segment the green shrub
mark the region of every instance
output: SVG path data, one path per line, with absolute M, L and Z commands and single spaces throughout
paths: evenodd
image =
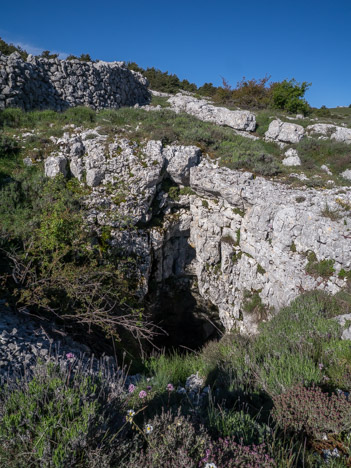
M 339 325 L 334 321 L 329 318 L 339 314 L 340 309 L 336 299 L 321 291 L 313 291 L 300 296 L 296 299 L 288 306 L 281 309 L 277 315 L 272 318 L 269 322 L 260 324 L 260 333 L 254 343 L 256 353 L 263 360 L 268 355 L 278 355 L 287 352 L 313 358 L 317 360 L 320 356 L 321 348 L 321 343 L 335 338 L 339 338 L 340 334 Z
M 313 170 L 318 170 L 322 164 L 327 164 L 333 173 L 338 174 L 350 167 L 351 159 L 351 151 L 349 145 L 333 140 L 321 140 L 313 138 L 303 138 L 298 144 L 296 148 L 301 159 L 303 168 Z
M 329 379 L 328 383 L 336 388 L 341 388 L 347 391 L 350 391 L 351 373 L 351 343 L 347 340 L 333 340 L 323 345 L 323 354 L 321 360 L 325 367 L 325 371 Z
M 19 151 L 19 146 L 17 141 L 12 138 L 8 137 L 4 135 L 0 135 L 0 158 L 10 157 L 13 155 L 17 154 Z
M 170 467 L 189 468 L 195 468 L 204 454 L 205 450 L 209 443 L 209 438 L 206 431 L 203 426 L 195 428 L 189 417 L 185 417 L 181 415 L 180 410 L 175 414 L 171 411 L 165 412 L 163 408 L 161 414 L 148 421 L 148 427 L 152 428 L 150 433 L 146 435 L 146 448 L 131 458 L 129 466 L 144 468 L 146 466 L 156 468 Z
M 261 298 L 259 295 L 259 291 L 250 291 L 246 290 L 244 293 L 243 307 L 244 311 L 248 314 L 257 316 L 258 322 L 264 319 L 266 315 L 266 308 L 262 302 Z
M 211 433 L 216 437 L 232 437 L 235 441 L 244 445 L 255 444 L 261 444 L 265 439 L 267 429 L 265 426 L 261 425 L 247 413 L 243 411 L 228 410 L 224 408 L 215 408 L 211 404 L 208 410 L 208 426 Z
M 313 276 L 319 277 L 320 276 L 326 278 L 332 276 L 335 271 L 334 266 L 335 261 L 331 259 L 327 259 L 319 261 L 319 262 L 313 257 L 309 256 L 308 259 L 309 260 L 305 268 L 307 273 Z
M 286 391 L 298 384 L 304 384 L 308 385 L 313 383 L 317 384 L 321 382 L 323 376 L 317 364 L 310 357 L 299 354 L 294 354 L 287 352 L 278 354 L 280 356 L 269 355 L 265 357 L 264 361 L 259 364 L 256 369 L 259 385 L 270 395 L 276 395 Z
M 293 79 L 290 80 L 285 80 L 281 82 L 273 83 L 271 87 L 272 89 L 272 99 L 273 107 L 284 110 L 291 113 L 301 113 L 305 115 L 309 113 L 310 108 L 307 102 L 304 98 L 305 93 L 311 85 L 311 83 L 304 82 L 300 84 Z
M 205 370 L 204 366 L 195 354 L 188 353 L 181 355 L 177 352 L 173 352 L 167 356 L 164 353 L 150 357 L 145 363 L 146 368 L 150 374 L 154 376 L 154 380 L 160 388 L 165 389 L 167 384 L 171 383 L 174 385 L 184 385 L 185 381 L 191 374 L 195 374 L 197 372 L 203 373 Z
M 290 389 L 284 393 L 273 398 L 274 404 L 273 417 L 282 429 L 305 434 L 310 437 L 321 439 L 324 434 L 332 433 L 339 434 L 344 431 L 350 430 L 351 426 L 351 402 L 349 402 L 344 394 L 337 395 L 324 393 L 319 387 L 306 388 L 300 385 Z
M 116 432 L 123 424 L 122 398 L 123 380 L 118 376 L 114 379 L 101 367 L 101 377 L 88 375 L 89 365 L 76 360 L 72 362 L 60 362 L 37 363 L 30 374 L 15 381 L 11 381 L 0 390 L 0 453 L 2 464 L 7 467 L 32 466 L 49 466 L 63 468 L 67 466 L 91 466 L 88 461 L 99 446 L 108 455 L 113 442 L 109 430 L 113 421 Z M 97 456 L 95 461 L 99 464 L 99 460 Z

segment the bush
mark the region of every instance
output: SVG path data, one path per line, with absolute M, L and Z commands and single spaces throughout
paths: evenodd
M 329 379 L 329 385 L 349 391 L 351 390 L 351 344 L 349 340 L 332 340 L 324 345 L 323 350 L 323 354 L 321 360 L 325 367 L 325 371 Z
M 236 443 L 233 438 L 218 439 L 218 441 L 210 443 L 205 455 L 198 466 L 201 467 L 211 466 L 231 468 L 243 467 L 258 468 L 268 468 L 276 466 L 274 461 L 267 453 L 265 444 L 247 446 Z
M 208 425 L 211 432 L 216 437 L 232 437 L 237 442 L 246 445 L 263 443 L 267 430 L 265 426 L 261 425 L 248 414 L 243 411 L 227 410 L 223 408 L 215 408 L 211 405 L 208 410 Z
M 258 365 L 256 370 L 258 378 L 258 382 L 263 389 L 270 395 L 276 395 L 286 391 L 298 384 L 304 384 L 308 385 L 314 383 L 319 384 L 322 380 L 322 373 L 318 366 L 310 357 L 299 354 L 292 354 L 288 351 L 277 356 L 271 355 L 266 356 L 265 360 Z
M 335 271 L 334 266 L 335 261 L 331 259 L 325 259 L 318 262 L 314 253 L 313 252 L 308 255 L 308 262 L 305 269 L 307 273 L 313 276 L 318 277 L 322 277 L 327 278 L 333 275 Z
M 12 138 L 2 135 L 0 135 L 0 158 L 9 157 L 19 152 L 19 146 L 17 142 L 17 141 Z
M 145 427 L 151 428 L 151 432 L 146 435 L 146 448 L 131 458 L 129 466 L 137 468 L 151 467 L 156 468 L 169 468 L 173 467 L 186 468 L 196 468 L 209 443 L 209 437 L 203 426 L 199 426 L 196 430 L 189 417 L 181 416 L 180 410 L 175 414 L 170 410 L 165 412 L 163 408 L 161 414 L 151 419 Z
M 108 455 L 113 439 L 108 431 L 113 424 L 115 432 L 123 426 L 123 379 L 116 374 L 113 379 L 105 367 L 100 367 L 101 377 L 89 375 L 90 362 L 75 361 L 73 362 L 52 362 L 42 363 L 38 361 L 31 373 L 15 381 L 11 381 L 0 390 L 0 454 L 3 465 L 7 467 L 30 466 L 49 466 L 61 468 L 68 466 L 91 466 L 87 461 L 99 446 Z
M 305 93 L 311 85 L 311 83 L 304 82 L 300 84 L 293 79 L 289 80 L 285 80 L 281 82 L 276 82 L 271 85 L 272 90 L 272 101 L 273 107 L 279 109 L 284 110 L 291 113 L 301 113 L 305 115 L 310 112 L 310 108 L 307 102 L 304 98 Z
M 337 395 L 335 394 L 329 395 L 325 393 L 318 387 L 305 388 L 301 384 L 274 398 L 274 408 L 272 415 L 275 420 L 284 431 L 292 431 L 305 434 L 310 437 L 318 439 L 322 438 L 324 434 L 333 433 L 338 434 L 351 429 L 351 402 L 349 402 L 344 394 Z
M 312 138 L 304 138 L 297 144 L 297 150 L 301 159 L 303 166 L 308 169 L 316 170 L 323 164 L 327 164 L 330 168 L 332 172 L 338 174 L 350 167 L 351 161 L 351 153 L 350 146 L 344 143 L 331 140 L 320 140 Z

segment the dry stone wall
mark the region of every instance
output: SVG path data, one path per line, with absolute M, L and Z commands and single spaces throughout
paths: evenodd
M 121 62 L 82 62 L 78 60 L 67 61 L 56 59 L 44 59 L 29 55 L 27 61 L 23 61 L 18 52 L 7 56 L 0 53 L 0 109 L 11 107 L 19 107 L 26 110 L 41 109 L 51 109 L 57 111 L 61 111 L 73 106 L 88 106 L 94 109 L 109 108 L 116 108 L 148 103 L 150 97 L 147 80 L 139 73 L 131 71 Z

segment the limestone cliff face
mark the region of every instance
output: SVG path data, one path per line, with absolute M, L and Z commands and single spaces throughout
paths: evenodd
M 188 278 L 201 297 L 218 308 L 221 321 L 227 330 L 236 327 L 248 332 L 254 332 L 259 321 L 267 318 L 273 311 L 288 303 L 301 292 L 317 288 L 335 293 L 345 285 L 338 272 L 351 270 L 351 193 L 340 188 L 327 190 L 297 189 L 244 172 L 217 167 L 203 156 L 198 148 L 173 145 L 163 147 L 161 142 L 151 141 L 139 144 L 118 137 L 113 140 L 90 131 L 78 131 L 72 136 L 66 135 L 56 142 L 60 151 L 46 161 L 46 173 L 69 172 L 90 187 L 90 194 L 85 198 L 87 222 L 97 229 L 109 229 L 109 242 L 137 259 L 137 273 L 139 277 L 139 294 L 142 298 L 149 292 L 151 283 L 161 285 L 170 279 L 181 281 Z M 325 217 L 337 209 L 340 217 Z
M 191 205 L 192 220 L 190 241 L 196 250 L 196 268 L 200 293 L 218 305 L 221 318 L 227 329 L 236 324 L 247 330 L 253 330 L 260 317 L 246 312 L 243 304 L 258 295 L 263 304 L 275 310 L 285 305 L 302 292 L 316 288 L 335 293 L 343 286 L 344 280 L 337 278 L 341 268 L 348 270 L 351 266 L 351 219 L 347 210 L 340 210 L 340 219 L 332 220 L 324 215 L 326 208 L 332 211 L 342 207 L 349 209 L 351 201 L 350 193 L 339 189 L 319 191 L 313 190 L 297 190 L 244 172 L 232 171 L 226 168 L 215 168 L 205 162 L 191 170 L 191 187 L 207 201 L 195 198 Z M 319 273 L 324 260 L 330 260 L 330 272 L 322 277 Z M 309 262 L 311 267 L 308 274 L 306 268 Z

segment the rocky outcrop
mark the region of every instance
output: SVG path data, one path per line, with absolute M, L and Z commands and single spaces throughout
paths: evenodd
M 271 141 L 275 141 L 279 143 L 297 143 L 304 137 L 305 131 L 303 127 L 297 124 L 290 123 L 282 121 L 278 119 L 271 122 L 267 131 L 265 135 L 266 140 Z
M 23 61 L 19 54 L 15 52 L 8 57 L 0 53 L 0 109 L 8 107 L 19 107 L 26 110 L 37 109 L 50 109 L 61 111 L 71 106 L 88 106 L 94 109 L 109 108 L 118 108 L 122 106 L 147 103 L 149 99 L 149 93 L 147 89 L 148 82 L 141 74 L 131 71 L 121 62 L 83 62 L 76 60 L 43 59 L 29 55 L 27 61 Z
M 194 116 L 203 121 L 216 123 L 218 125 L 224 125 L 237 130 L 251 132 L 255 130 L 256 126 L 256 119 L 254 114 L 248 111 L 243 111 L 239 110 L 233 111 L 223 107 L 217 107 L 212 105 L 206 100 L 200 100 L 188 95 L 180 94 L 180 93 L 168 99 L 168 101 L 176 112 L 184 112 Z
M 341 268 L 349 270 L 351 266 L 351 221 L 347 211 L 340 210 L 340 220 L 333 221 L 322 214 L 326 206 L 331 210 L 336 210 L 343 206 L 351 206 L 351 194 L 340 195 L 338 190 L 328 190 L 321 192 L 314 190 L 294 190 L 258 177 L 254 178 L 250 173 L 235 172 L 225 168 L 218 169 L 203 163 L 191 170 L 191 188 L 206 199 L 195 199 L 191 205 L 192 221 L 190 241 L 196 250 L 196 267 L 200 293 L 218 305 L 221 318 L 227 329 L 235 325 L 251 331 L 262 317 L 263 308 L 259 307 L 260 302 L 274 309 L 278 309 L 289 302 L 301 292 L 317 288 L 335 293 L 345 282 L 337 277 Z M 331 269 L 328 276 L 320 276 L 321 267 L 325 261 L 330 262 Z M 313 252 L 315 270 L 307 269 L 309 252 Z M 251 306 L 255 300 L 258 306 L 252 310 Z
M 349 128 L 342 127 L 331 124 L 315 124 L 307 127 L 306 130 L 311 136 L 318 135 L 322 137 L 330 138 L 343 143 L 351 144 L 351 129 Z
M 95 229 L 108 229 L 110 245 L 137 259 L 136 272 L 140 297 L 144 297 L 150 290 L 150 282 L 161 285 L 171 279 L 195 284 L 200 297 L 218 308 L 221 320 L 227 330 L 236 327 L 249 332 L 255 331 L 258 322 L 268 317 L 271 312 L 287 304 L 301 292 L 317 288 L 335 293 L 344 286 L 345 280 L 338 277 L 340 270 L 350 271 L 351 267 L 351 220 L 347 208 L 351 206 L 351 193 L 337 189 L 319 191 L 311 189 L 299 190 L 248 173 L 217 167 L 204 158 L 198 148 L 173 145 L 164 147 L 159 141 L 136 143 L 123 138 L 111 139 L 90 131 L 78 131 L 75 136 L 66 135 L 56 142 L 62 155 L 66 156 L 72 174 L 87 184 L 90 190 L 85 199 L 87 222 Z M 331 211 L 338 211 L 340 217 L 325 217 Z

